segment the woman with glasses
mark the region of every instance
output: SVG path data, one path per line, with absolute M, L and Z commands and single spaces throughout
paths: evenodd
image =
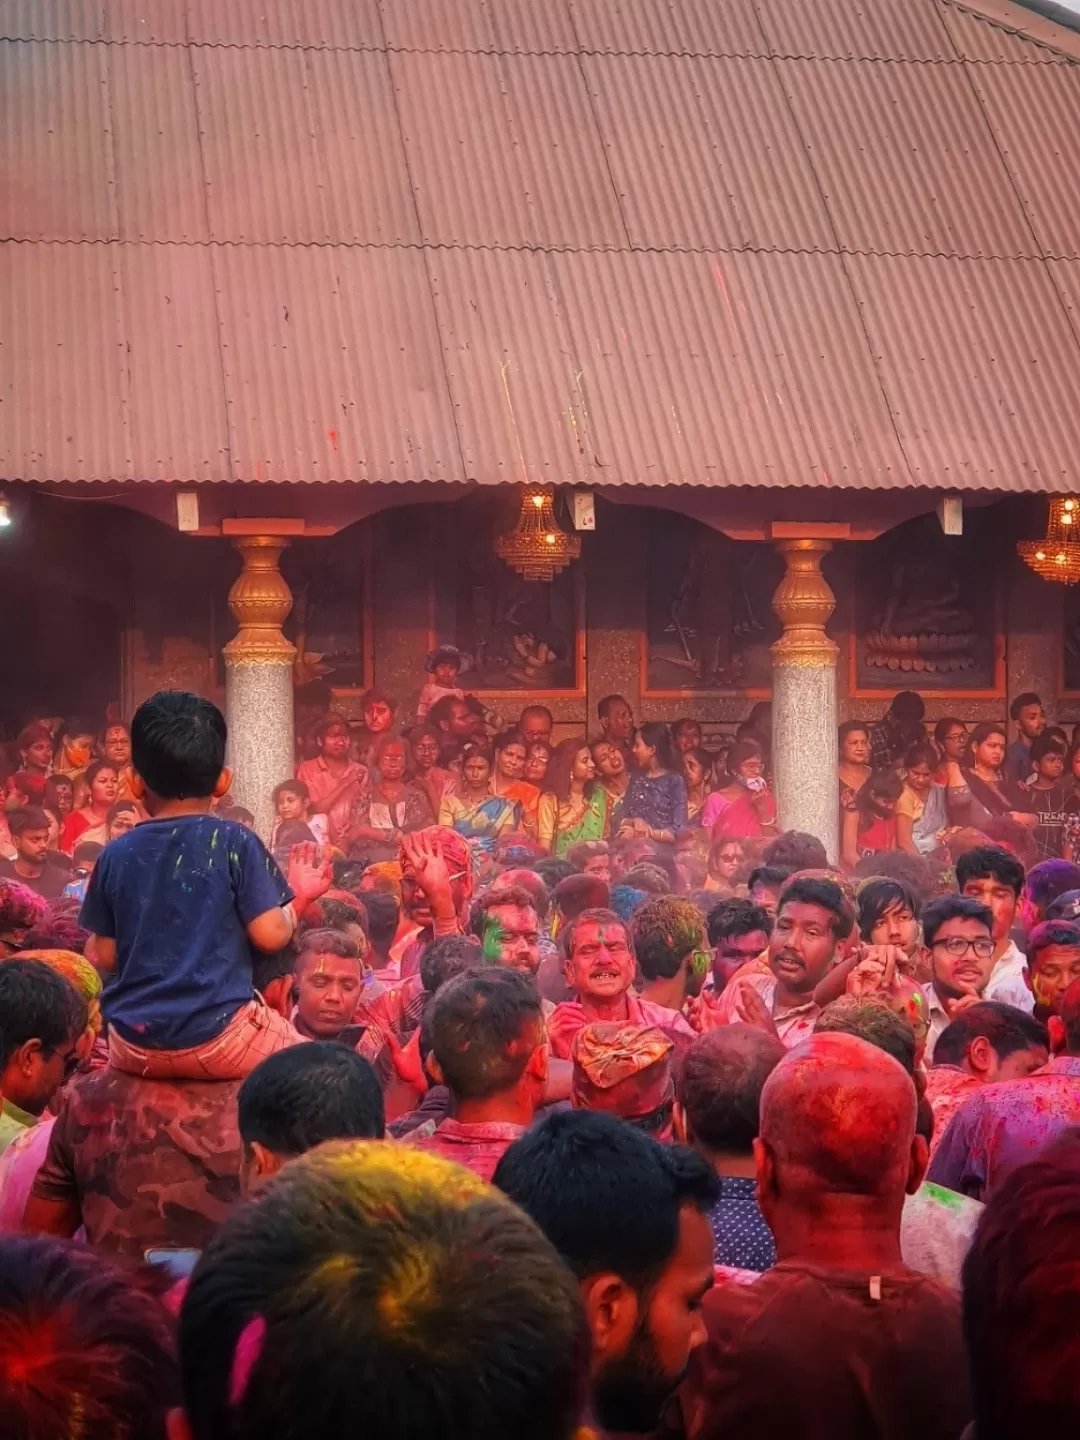
M 947 767 L 950 762 L 959 765 L 964 763 L 967 744 L 967 726 L 963 720 L 953 717 L 944 717 L 937 722 L 934 728 L 933 739 L 938 761 L 934 774 L 934 783 L 943 786 L 947 783 Z

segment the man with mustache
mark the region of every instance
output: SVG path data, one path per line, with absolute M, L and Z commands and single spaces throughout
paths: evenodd
M 990 908 L 979 900 L 966 896 L 944 896 L 928 905 L 923 915 L 924 944 L 930 958 L 932 979 L 922 987 L 927 1002 L 930 1026 L 926 1052 L 927 1062 L 931 1064 L 938 1037 L 959 1013 L 982 1000 L 994 967 L 993 917 Z
M 557 1004 L 547 1024 L 552 1054 L 560 1060 L 570 1059 L 573 1038 L 587 1023 L 600 1022 L 637 1026 L 654 1026 L 677 1043 L 691 1043 L 694 1033 L 680 1012 L 639 998 L 630 990 L 636 974 L 636 960 L 629 928 L 611 909 L 586 909 L 560 932 L 566 980 L 577 999 Z
M 767 973 L 748 972 L 729 981 L 709 1019 L 709 1026 L 746 1022 L 776 1036 L 789 1050 L 810 1037 L 822 1006 L 814 1001 L 814 991 L 834 963 L 838 946 L 850 935 L 854 917 L 839 885 L 827 878 L 797 877 L 786 885 L 779 898 L 776 921 L 769 940 Z

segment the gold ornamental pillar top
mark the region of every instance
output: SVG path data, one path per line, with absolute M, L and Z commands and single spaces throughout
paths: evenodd
M 243 569 L 228 594 L 229 607 L 239 626 L 238 634 L 224 647 L 224 657 L 231 663 L 255 662 L 293 664 L 295 648 L 284 635 L 281 627 L 292 610 L 293 596 L 279 568 L 280 558 L 289 541 L 279 536 L 253 535 L 235 539 L 234 546 L 241 554 Z
M 835 610 L 835 597 L 821 570 L 822 559 L 831 549 L 831 542 L 822 538 L 776 540 L 776 548 L 785 560 L 786 572 L 774 595 L 772 605 L 784 628 L 784 634 L 770 647 L 774 665 L 836 666 L 839 646 L 826 634 L 825 626 Z

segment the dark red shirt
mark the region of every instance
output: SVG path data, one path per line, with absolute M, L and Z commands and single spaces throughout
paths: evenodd
M 706 1295 L 703 1308 L 709 1339 L 692 1356 L 690 1371 L 669 1412 L 664 1433 L 694 1440 L 920 1440 L 957 1440 L 971 1416 L 958 1298 L 933 1281 L 907 1270 L 879 1276 L 785 1261 L 751 1284 L 723 1284 Z

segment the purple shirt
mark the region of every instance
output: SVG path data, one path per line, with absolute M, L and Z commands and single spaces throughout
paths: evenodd
M 1080 1123 L 1080 1056 L 1059 1056 L 1039 1071 L 1021 1079 L 983 1086 L 968 1100 L 953 1118 L 932 1158 L 928 1178 L 933 1182 L 985 1202 L 994 1188 L 1013 1169 L 1032 1160 L 1065 1130 Z

